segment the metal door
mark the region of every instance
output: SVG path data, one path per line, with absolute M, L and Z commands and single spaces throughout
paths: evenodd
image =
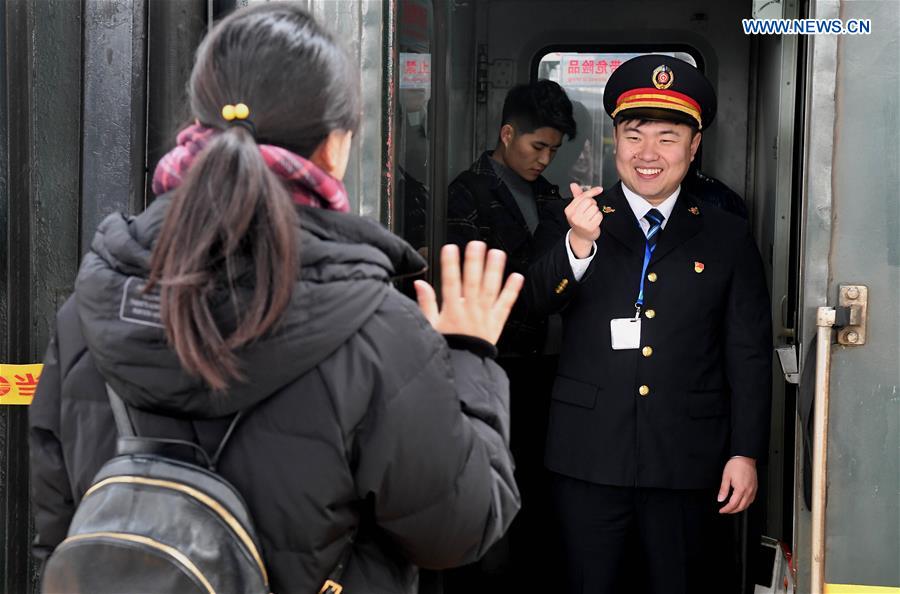
M 795 547 L 800 592 L 817 591 L 824 580 L 826 592 L 900 592 L 900 405 L 898 360 L 900 347 L 900 148 L 896 138 L 900 125 L 900 49 L 900 4 L 892 1 L 852 1 L 818 0 L 811 3 L 811 17 L 870 20 L 872 33 L 855 35 L 818 35 L 810 38 L 801 245 L 800 337 L 805 365 L 816 365 L 820 376 L 817 397 L 821 406 L 829 395 L 827 415 L 820 415 L 827 437 L 821 450 L 813 452 L 814 464 L 821 464 L 818 487 L 822 496 L 812 504 L 823 512 L 822 547 L 814 560 L 810 514 L 797 489 Z M 840 285 L 862 285 L 868 289 L 868 317 L 863 345 L 860 335 L 849 336 L 847 330 L 833 332 L 825 319 L 823 352 L 816 362 L 810 348 L 820 306 L 837 306 Z

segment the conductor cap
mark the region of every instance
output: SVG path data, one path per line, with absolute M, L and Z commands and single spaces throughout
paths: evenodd
M 715 93 L 709 81 L 698 69 L 686 62 L 677 58 L 661 55 L 647 55 L 634 58 L 623 63 L 611 74 L 604 91 L 604 108 L 613 119 L 620 114 L 635 118 L 657 119 L 693 125 L 702 130 L 708 127 L 714 119 L 717 103 Z

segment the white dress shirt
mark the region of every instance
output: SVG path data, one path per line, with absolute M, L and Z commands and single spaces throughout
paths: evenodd
M 636 219 L 645 235 L 650 231 L 650 223 L 644 218 L 648 211 L 655 208 L 663 215 L 664 219 L 661 226 L 664 229 L 670 217 L 680 193 L 680 186 L 658 206 L 654 206 L 643 198 L 622 184 L 621 188 Z M 570 229 L 566 237 L 566 247 L 569 261 L 575 280 L 580 281 L 596 253 L 596 242 L 593 243 L 591 253 L 583 259 L 576 258 L 572 250 L 569 240 Z

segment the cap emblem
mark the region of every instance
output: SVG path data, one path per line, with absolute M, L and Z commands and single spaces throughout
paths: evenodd
M 651 79 L 654 85 L 657 89 L 667 89 L 674 83 L 674 72 L 666 65 L 660 65 L 653 71 Z

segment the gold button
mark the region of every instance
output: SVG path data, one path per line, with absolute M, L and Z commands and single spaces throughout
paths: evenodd
M 646 310 L 645 315 L 648 319 L 650 319 L 654 318 L 656 314 L 655 310 L 651 309 L 647 309 L 649 310 Z
M 652 272 L 647 275 L 647 280 L 652 283 L 652 282 L 656 282 L 658 278 L 658 275 L 654 272 Z
M 644 357 L 649 357 L 653 354 L 653 350 L 651 346 L 646 346 L 642 348 L 642 353 Z
M 650 388 L 646 385 L 641 385 L 639 388 L 639 394 L 642 396 L 646 396 L 650 393 Z

